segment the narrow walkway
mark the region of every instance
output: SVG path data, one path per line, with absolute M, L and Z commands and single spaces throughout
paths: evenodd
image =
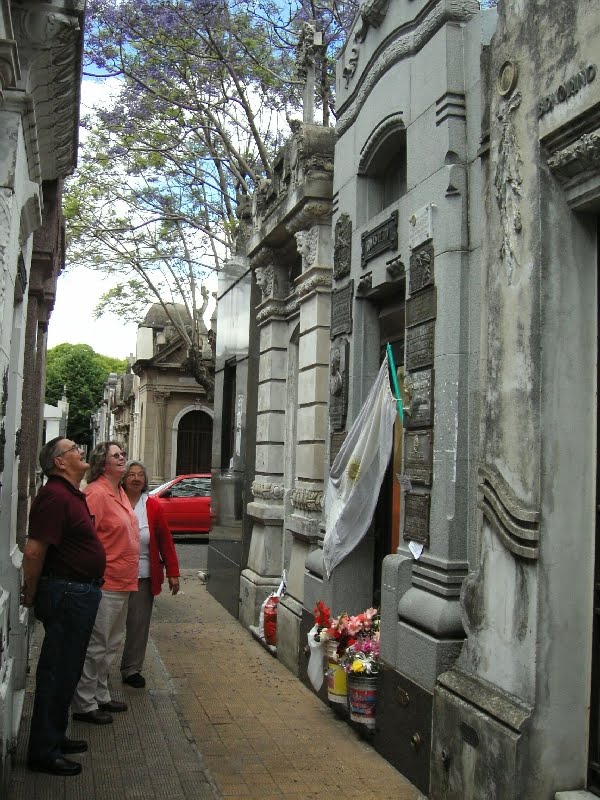
M 115 716 L 115 724 L 101 727 L 74 722 L 71 736 L 88 738 L 90 751 L 76 758 L 84 765 L 82 775 L 72 778 L 59 778 L 27 772 L 24 762 L 34 679 L 29 679 L 25 717 L 20 736 L 9 800 L 133 800 L 210 799 L 299 800 L 337 796 L 350 800 L 420 800 L 421 794 L 259 645 L 208 593 L 192 570 L 183 577 L 179 596 L 161 595 L 156 602 L 146 668 L 147 690 L 137 690 L 121 685 L 117 670 L 113 673 L 114 697 L 129 702 L 130 711 Z

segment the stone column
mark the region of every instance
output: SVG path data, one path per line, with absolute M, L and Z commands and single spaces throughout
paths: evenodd
M 156 431 L 154 451 L 154 459 L 152 483 L 157 485 L 165 482 L 164 459 L 166 424 L 166 405 L 171 393 L 160 389 L 154 389 L 154 400 L 156 408 Z
M 288 574 L 287 593 L 280 603 L 278 614 L 278 659 L 297 675 L 302 665 L 301 653 L 306 642 L 301 633 L 304 596 L 305 558 L 319 545 L 319 522 L 322 517 L 328 426 L 330 298 L 332 279 L 332 246 L 328 207 L 323 205 L 324 217 L 316 217 L 317 223 L 295 233 L 297 247 L 302 259 L 302 274 L 295 280 L 300 314 L 297 373 L 299 377 L 297 396 L 295 451 L 295 474 L 292 478 L 289 506 L 286 510 L 285 527 L 292 535 Z
M 284 299 L 288 294 L 289 280 L 287 267 L 279 262 L 277 252 L 265 247 L 251 261 L 262 296 L 257 309 L 257 319 L 260 327 L 259 362 L 255 470 L 255 479 L 252 485 L 254 501 L 248 504 L 247 511 L 253 522 L 252 533 L 247 568 L 242 571 L 240 586 L 241 594 L 240 623 L 252 628 L 257 624 L 260 607 L 265 597 L 278 585 L 283 568 L 284 470 L 284 445 L 285 417 L 287 405 L 287 323 L 283 317 Z

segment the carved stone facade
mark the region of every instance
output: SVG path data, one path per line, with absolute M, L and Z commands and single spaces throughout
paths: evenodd
M 47 324 L 54 304 L 57 278 L 64 265 L 64 225 L 61 209 L 63 180 L 74 169 L 79 115 L 79 90 L 84 2 L 58 3 L 0 2 L 0 217 L 0 375 L 3 379 L 0 412 L 0 795 L 7 795 L 11 760 L 22 711 L 22 701 L 28 664 L 29 614 L 20 607 L 20 566 L 30 503 L 38 487 L 37 460 L 42 441 Z

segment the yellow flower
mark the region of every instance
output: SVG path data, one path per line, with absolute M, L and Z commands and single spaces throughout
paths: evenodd
M 354 672 L 360 673 L 364 672 L 364 664 L 363 662 L 359 660 L 354 660 L 351 666 L 351 671 Z

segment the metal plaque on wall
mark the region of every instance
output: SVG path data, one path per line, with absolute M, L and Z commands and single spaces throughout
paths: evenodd
M 430 321 L 415 327 L 408 329 L 406 333 L 406 360 L 405 365 L 408 370 L 415 370 L 423 367 L 432 365 L 434 358 L 434 345 L 435 321 Z
M 332 432 L 330 436 L 330 465 L 332 465 L 339 452 L 340 449 L 346 437 L 346 432 Z
M 433 388 L 434 373 L 433 369 L 427 369 L 409 374 L 405 379 L 404 391 L 407 401 L 405 405 L 408 410 L 405 416 L 405 428 L 429 427 L 433 425 Z
M 428 286 L 433 285 L 434 281 L 434 251 L 433 244 L 429 243 L 411 254 L 409 264 L 409 293 L 410 295 Z
M 398 211 L 393 211 L 388 219 L 373 229 L 362 234 L 361 239 L 361 266 L 364 268 L 370 259 L 389 249 L 397 249 L 398 245 Z
M 406 301 L 406 326 L 411 327 L 436 318 L 436 288 L 432 286 Z
M 352 221 L 348 214 L 341 214 L 335 225 L 334 244 L 334 277 L 337 281 L 350 273 L 351 263 Z
M 403 536 L 404 540 L 413 541 L 424 544 L 425 546 L 429 546 L 429 527 L 430 495 L 409 492 L 404 494 L 404 531 Z
M 331 431 L 340 431 L 345 429 L 347 411 L 348 389 L 349 359 L 349 342 L 345 338 L 332 343 L 330 358 L 330 399 L 329 410 Z
M 411 479 L 412 482 L 423 483 L 431 486 L 432 476 L 433 454 L 433 430 L 424 431 L 420 431 L 410 432 L 405 432 L 404 449 L 404 474 Z
M 330 337 L 332 340 L 343 333 L 352 333 L 352 314 L 353 292 L 354 281 L 350 280 L 345 286 L 339 289 L 333 290 L 331 304 L 331 322 Z

